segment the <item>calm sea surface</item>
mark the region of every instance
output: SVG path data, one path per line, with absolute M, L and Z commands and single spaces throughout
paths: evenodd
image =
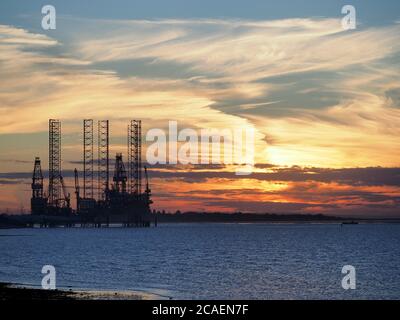
M 400 299 L 400 224 L 366 224 L 341 226 L 336 224 L 163 224 L 156 228 L 140 229 L 107 228 L 99 229 L 22 229 L 0 230 L 0 281 L 40 286 L 42 265 L 50 264 L 55 266 L 57 273 L 57 286 L 90 289 L 128 289 L 143 290 L 177 299 L 380 299 Z M 341 270 L 344 265 L 353 265 L 356 269 L 356 290 L 343 290 L 341 286 Z

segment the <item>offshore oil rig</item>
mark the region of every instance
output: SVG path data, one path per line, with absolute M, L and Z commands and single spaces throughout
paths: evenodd
M 68 221 L 72 223 L 91 224 L 118 222 L 128 226 L 146 227 L 150 226 L 151 216 L 150 206 L 152 202 L 147 173 L 147 169 L 144 165 L 145 188 L 142 193 L 142 174 L 141 141 L 141 120 L 131 120 L 128 126 L 127 152 L 128 158 L 126 168 L 124 163 L 122 153 L 117 153 L 115 157 L 114 172 L 110 183 L 109 129 L 109 120 L 99 120 L 97 124 L 97 179 L 95 179 L 94 138 L 94 124 L 93 119 L 83 119 L 83 188 L 80 187 L 78 169 L 74 169 L 74 181 L 76 201 L 76 210 L 71 208 L 71 197 L 67 190 L 62 173 L 61 164 L 61 121 L 53 119 L 49 119 L 49 178 L 48 193 L 44 192 L 43 176 L 40 158 L 35 158 L 32 181 L 31 216 L 40 216 L 52 220 L 61 218 L 65 225 Z M 95 180 L 97 180 L 97 185 L 95 188 Z

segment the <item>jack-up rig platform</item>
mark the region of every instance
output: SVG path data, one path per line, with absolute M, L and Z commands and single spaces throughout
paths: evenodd
M 71 226 L 78 224 L 82 226 L 108 226 L 112 223 L 118 223 L 128 227 L 149 227 L 152 219 L 150 206 L 152 203 L 148 177 L 147 168 L 142 166 L 142 157 L 141 120 L 131 120 L 128 126 L 127 152 L 128 158 L 126 167 L 123 161 L 122 153 L 116 153 L 114 164 L 114 174 L 110 183 L 109 128 L 109 120 L 100 120 L 97 124 L 97 172 L 95 172 L 94 145 L 94 119 L 83 119 L 83 185 L 81 189 L 79 182 L 80 178 L 78 170 L 74 169 L 74 179 L 76 202 L 76 209 L 71 208 L 71 197 L 68 191 L 62 174 L 61 163 L 61 121 L 53 119 L 49 119 L 49 182 L 47 195 L 44 191 L 44 182 L 40 158 L 35 158 L 32 182 L 31 214 L 27 224 L 38 224 L 43 227 L 60 225 Z M 144 170 L 145 188 L 142 192 L 142 174 Z

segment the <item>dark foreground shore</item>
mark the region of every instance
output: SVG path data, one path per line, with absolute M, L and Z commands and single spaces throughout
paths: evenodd
M 11 284 L 7 283 L 0 283 L 0 300 L 74 300 L 74 295 L 66 291 L 54 290 L 45 290 L 41 289 L 20 287 L 16 287 Z
M 48 290 L 18 286 L 8 283 L 0 283 L 0 300 L 4 301 L 7 300 L 150 300 L 160 298 L 148 293 L 131 291 L 109 291 L 61 290 Z

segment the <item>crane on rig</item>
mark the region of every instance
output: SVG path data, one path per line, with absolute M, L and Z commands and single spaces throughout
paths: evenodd
M 75 189 L 76 201 L 77 202 L 76 204 L 77 208 L 79 208 L 80 200 L 80 193 L 79 178 L 77 169 L 75 167 L 74 172 Z
M 149 187 L 149 182 L 147 170 L 147 166 L 144 166 L 145 175 L 146 187 L 145 192 L 148 196 L 150 199 L 151 193 L 151 189 Z
M 70 194 L 68 193 L 67 192 L 63 177 L 61 176 L 60 175 L 60 180 L 62 187 L 64 197 L 65 198 L 60 200 L 64 201 L 64 206 L 62 207 L 70 208 Z
M 39 157 L 36 157 L 35 160 L 31 186 L 32 190 L 31 205 L 31 213 L 34 215 L 44 215 L 47 211 L 47 203 L 48 199 L 45 195 L 43 191 L 44 187 L 43 186 L 43 176 L 41 166 L 41 162 Z

